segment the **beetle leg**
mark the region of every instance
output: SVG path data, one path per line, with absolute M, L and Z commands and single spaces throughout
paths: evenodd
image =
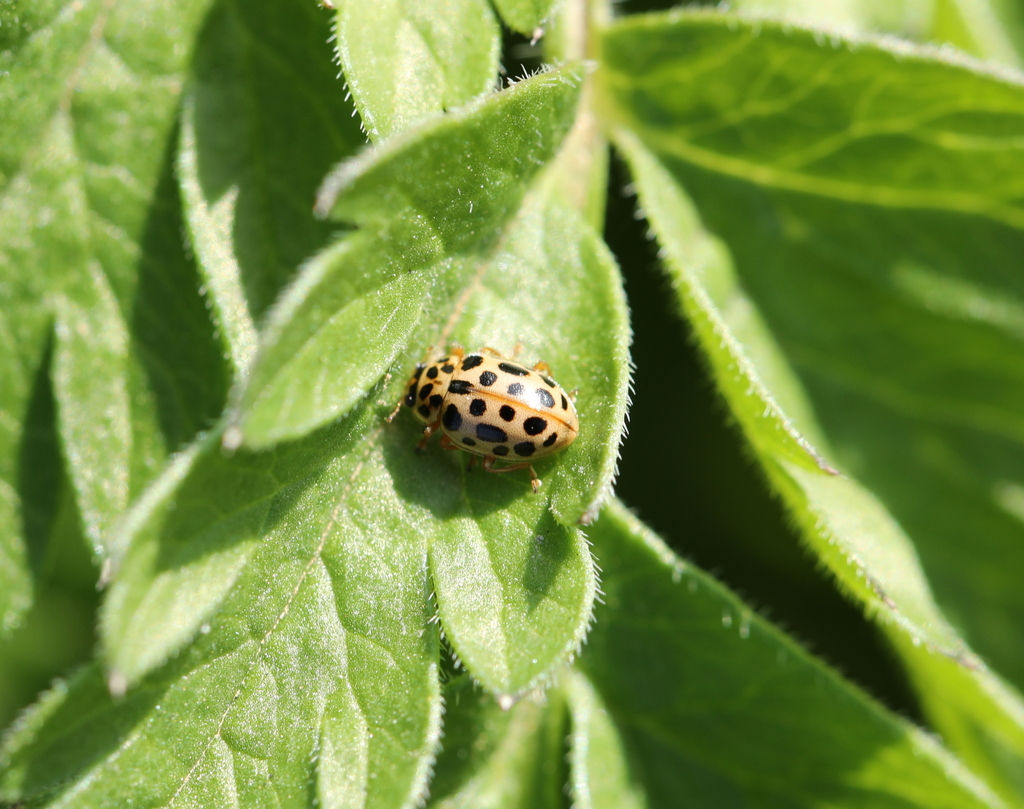
M 541 482 L 532 466 L 529 462 L 522 462 L 502 467 L 496 467 L 493 465 L 497 459 L 494 455 L 484 455 L 483 467 L 487 472 L 498 473 L 503 473 L 515 471 L 523 469 L 529 469 L 531 477 L 531 487 L 534 494 L 538 493 L 541 486 Z
M 405 401 L 399 401 L 394 408 L 385 419 L 386 423 L 391 423 L 395 419 L 402 408 Z
M 448 450 L 458 450 L 461 448 L 456 444 L 455 444 L 447 434 L 442 434 L 440 441 L 440 445 L 443 449 Z
M 440 427 L 441 422 L 440 417 L 432 423 L 426 426 L 423 431 L 423 437 L 416 446 L 416 451 L 420 452 L 424 450 L 430 438 Z
M 545 373 L 550 374 L 550 367 L 547 363 L 543 361 L 539 361 L 533 366 L 533 370 L 539 373 Z

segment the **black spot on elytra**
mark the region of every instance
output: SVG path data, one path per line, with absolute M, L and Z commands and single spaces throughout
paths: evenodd
M 504 405 L 500 408 L 499 413 L 500 417 L 507 422 L 511 422 L 515 417 L 515 409 L 508 405 Z
M 518 376 L 526 376 L 530 374 L 529 370 L 517 365 L 505 362 L 500 362 L 498 368 L 504 372 Z
M 443 396 L 440 394 L 435 394 L 430 397 L 430 406 L 433 408 L 439 408 L 443 401 Z
M 494 443 L 507 441 L 508 437 L 507 434 L 499 428 L 486 423 L 478 423 L 476 426 L 476 436 L 482 440 Z
M 543 406 L 550 408 L 554 407 L 555 401 L 551 394 L 546 390 L 542 388 L 537 388 L 536 391 L 538 398 Z
M 426 400 L 430 394 L 433 388 L 433 383 L 427 383 L 420 389 L 419 396 L 420 400 Z
M 557 432 L 552 432 L 544 442 L 543 441 L 543 446 L 547 447 L 551 447 L 556 441 L 558 437 Z
M 497 456 L 506 456 L 509 451 L 508 446 L 500 445 L 496 446 L 492 449 L 493 454 Z
M 532 417 L 525 420 L 523 424 L 523 428 L 527 434 L 532 436 L 541 434 L 547 429 L 547 422 L 545 419 L 537 417 Z
M 566 398 L 564 394 L 562 395 L 561 396 L 561 405 L 563 410 L 567 410 L 568 408 L 568 403 Z
M 418 409 L 419 414 L 425 418 L 429 418 L 431 414 L 430 408 L 426 405 L 420 405 Z
M 508 393 L 514 397 L 518 397 L 522 395 L 524 387 L 521 383 L 516 382 L 509 385 L 507 389 Z
M 438 375 L 438 371 L 437 366 L 432 366 L 427 370 L 426 374 L 429 379 L 435 379 Z
M 449 384 L 448 392 L 456 394 L 466 394 L 471 392 L 472 384 L 466 380 L 452 380 Z
M 463 371 L 467 371 L 479 366 L 484 362 L 484 358 L 479 355 L 471 355 L 464 358 L 461 366 Z
M 461 427 L 463 419 L 457 407 L 453 404 L 449 404 L 445 411 L 442 421 L 445 428 L 452 431 L 456 431 Z
M 469 409 L 470 413 L 475 416 L 482 416 L 486 411 L 486 402 L 482 399 L 474 399 L 471 403 Z
M 535 452 L 535 447 L 533 443 L 528 441 L 516 444 L 513 449 L 516 454 L 523 457 L 531 456 Z
M 462 440 L 463 444 L 467 446 L 476 446 L 476 441 L 469 437 L 464 437 Z
M 497 379 L 497 375 L 490 371 L 485 371 L 481 373 L 479 380 L 481 385 L 487 387 L 492 386 Z
M 441 369 L 444 373 L 451 374 L 454 370 L 454 366 L 450 364 L 446 364 L 441 367 Z
M 551 378 L 547 376 L 541 375 L 541 377 L 545 384 L 552 388 L 556 387 L 556 383 Z

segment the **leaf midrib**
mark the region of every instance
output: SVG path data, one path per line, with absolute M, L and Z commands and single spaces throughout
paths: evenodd
M 889 208 L 945 211 L 986 217 L 1020 231 L 1024 231 L 1024 209 L 994 200 L 981 194 L 933 189 L 912 190 L 878 185 L 866 185 L 844 180 L 816 176 L 781 169 L 708 150 L 669 135 L 664 135 L 644 127 L 640 122 L 634 120 L 630 123 L 652 150 L 715 173 L 770 189 L 795 192 L 846 202 Z

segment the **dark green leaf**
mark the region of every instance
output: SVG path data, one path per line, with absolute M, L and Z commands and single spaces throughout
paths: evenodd
M 593 527 L 593 538 L 605 570 L 606 603 L 596 609 L 596 624 L 569 689 L 574 726 L 572 755 L 574 798 L 581 807 L 673 806 L 682 794 L 695 805 L 920 807 L 924 808 L 1002 806 L 1000 800 L 933 739 L 880 707 L 757 615 L 714 580 L 677 557 L 619 505 L 612 504 Z
M 462 677 L 450 683 L 445 690 L 446 711 L 443 749 L 435 766 L 429 809 L 478 809 L 482 807 L 538 809 L 563 806 L 565 776 L 564 753 L 566 718 L 564 699 L 557 691 L 549 691 L 545 698 L 528 698 L 503 711 L 495 699 L 474 688 L 468 677 Z
M 486 0 L 448 0 L 443 5 L 425 4 L 417 0 L 382 0 L 368 3 L 357 0 L 343 0 L 337 13 L 337 50 L 345 78 L 370 139 L 380 141 L 409 128 L 419 120 L 459 106 L 491 89 L 495 83 L 500 49 L 500 28 Z
M 310 213 L 317 186 L 331 165 L 354 152 L 364 143 L 330 60 L 329 15 L 314 5 L 285 2 L 238 4 L 225 0 L 214 7 L 199 36 L 191 86 L 185 101 L 177 168 L 191 236 L 212 311 L 237 371 L 247 367 L 256 346 L 256 325 L 300 264 L 327 243 L 334 227 L 315 220 Z
M 532 35 L 546 23 L 550 21 L 558 7 L 564 0 L 493 0 L 506 25 L 523 34 Z
M 95 646 L 95 628 L 100 597 L 96 587 L 97 572 L 91 548 L 83 532 L 82 522 L 75 503 L 75 493 L 68 478 L 63 474 L 51 482 L 53 499 L 46 515 L 30 532 L 33 549 L 40 555 L 33 557 L 34 600 L 17 627 L 0 641 L 0 727 L 5 727 L 58 677 L 90 658 Z M 34 462 L 46 465 L 49 459 L 41 452 Z M 35 498 L 28 496 L 24 502 L 32 502 Z M 53 448 L 56 452 L 56 434 Z M 40 441 L 34 447 L 40 449 Z
M 563 686 L 568 694 L 572 717 L 572 734 L 570 738 L 571 792 L 574 806 L 580 809 L 596 809 L 600 807 L 619 807 L 623 809 L 646 809 L 649 805 L 646 792 L 635 764 L 630 762 L 629 744 L 586 676 L 575 670 L 562 675 Z

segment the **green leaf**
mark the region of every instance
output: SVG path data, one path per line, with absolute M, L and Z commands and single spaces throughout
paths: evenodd
M 439 729 L 440 705 L 437 678 L 437 632 L 429 599 L 426 535 L 417 528 L 429 518 L 424 506 L 409 503 L 395 495 L 382 446 L 382 422 L 376 407 L 364 406 L 333 428 L 268 452 L 221 455 L 214 433 L 161 482 L 163 489 L 135 506 L 132 540 L 105 604 L 103 630 L 114 689 L 120 691 L 150 672 L 113 710 L 114 723 L 122 704 L 157 697 L 142 710 L 147 721 L 131 732 L 136 758 L 129 767 L 116 753 L 102 753 L 92 762 L 79 762 L 67 777 L 85 799 L 91 784 L 114 795 L 130 789 L 122 776 L 174 742 L 178 766 L 163 769 L 148 785 L 161 802 L 194 790 L 251 790 L 252 800 L 265 804 L 273 790 L 306 790 L 315 780 L 322 800 L 332 803 L 355 790 L 366 793 L 366 806 L 407 806 L 422 797 Z M 240 769 L 222 769 L 225 755 L 251 763 Z M 32 757 L 49 755 L 33 746 Z M 154 669 L 174 651 L 174 660 Z
M 34 588 L 44 557 L 49 549 L 63 480 L 53 389 L 49 371 L 52 358 L 52 341 L 32 377 L 25 373 L 14 351 L 5 351 L 2 358 L 10 385 L 0 385 L 0 400 L 24 409 L 20 424 L 12 412 L 4 410 L 0 432 L 4 453 L 0 455 L 3 472 L 0 501 L 4 519 L 0 521 L 0 574 L 5 586 L 0 588 L 0 642 L 5 643 L 13 632 L 20 628 L 23 617 L 33 604 Z M 4 323 L 4 315 L 0 309 L 0 323 Z M 14 347 L 9 342 L 4 349 Z
M 12 399 L 4 403 L 18 419 L 25 409 L 26 373 L 40 364 L 54 319 L 58 330 L 53 359 L 63 448 L 89 537 L 98 555 L 105 554 L 105 532 L 126 501 L 149 481 L 167 451 L 185 441 L 223 405 L 224 385 L 210 322 L 193 284 L 176 282 L 195 272 L 182 251 L 180 225 L 164 215 L 178 207 L 165 153 L 173 133 L 183 70 L 188 54 L 178 43 L 197 27 L 207 6 L 198 0 L 164 7 L 86 2 L 59 14 L 55 8 L 39 14 L 34 33 L 0 56 L 0 70 L 6 78 L 0 92 L 6 118 L 0 166 L 0 270 L 10 349 L 20 368 L 11 379 Z
M 102 555 L 109 523 L 127 506 L 132 446 L 132 427 L 127 375 L 129 336 L 106 277 L 96 269 L 87 270 L 71 294 L 59 293 L 55 296 L 56 336 L 53 364 L 54 389 L 59 406 L 59 421 L 69 469 L 79 495 L 80 508 L 86 533 L 97 554 Z M 110 378 L 109 385 L 96 385 L 96 379 Z
M 350 220 L 364 228 L 314 259 L 273 310 L 261 337 L 260 353 L 247 383 L 238 395 L 236 423 L 247 446 L 259 447 L 299 436 L 344 414 L 361 398 L 406 345 L 411 329 L 421 316 L 428 287 L 438 274 L 450 270 L 452 254 L 491 250 L 503 224 L 516 212 L 530 177 L 551 158 L 571 124 L 579 86 L 578 70 L 565 69 L 536 77 L 391 141 L 341 166 L 325 181 L 317 210 Z
M 212 642 L 209 636 L 140 688 L 118 700 L 112 700 L 95 668 L 45 698 L 8 739 L 0 755 L 0 797 L 22 796 L 38 803 L 54 799 L 71 806 L 115 805 L 128 795 L 147 804 L 188 803 L 220 806 L 226 798 L 253 805 L 308 805 L 314 789 L 328 806 L 344 801 L 345 791 L 337 776 L 346 763 L 337 754 L 338 729 L 356 738 L 342 751 L 350 756 L 360 750 L 368 763 L 365 780 L 357 785 L 365 806 L 412 806 L 419 800 L 439 721 L 435 669 L 403 670 L 406 660 L 367 637 L 350 636 L 321 612 L 330 587 L 322 568 L 311 571 L 305 587 L 262 644 L 246 630 L 244 619 L 231 620 L 232 631 Z M 436 643 L 436 633 L 410 637 L 405 646 Z M 281 571 L 262 570 L 266 581 Z
M 1017 761 L 1024 751 L 1024 704 L 968 648 L 976 650 L 1019 687 L 1024 680 L 1020 648 L 1007 628 L 1024 617 L 1014 572 L 1019 566 L 1021 526 L 1011 507 L 1023 433 L 1016 402 L 1024 395 L 1018 310 L 1023 289 L 1014 268 L 1023 247 L 1024 216 L 1014 179 L 1024 166 L 1024 151 L 1015 135 L 1024 117 L 1023 86 L 931 55 L 838 40 L 823 48 L 809 32 L 703 13 L 623 22 L 606 39 L 606 112 L 625 125 L 617 140 L 630 159 L 645 210 L 661 240 L 670 274 L 723 391 L 770 479 L 798 520 L 812 549 L 841 583 L 888 627 L 913 676 L 927 682 L 935 720 L 954 748 L 1008 797 L 1020 786 Z M 778 444 L 792 430 L 848 476 L 829 477 L 813 470 Z M 768 60 L 774 65 L 770 82 L 750 83 Z M 699 77 L 682 93 L 679 76 Z M 942 615 L 955 616 L 956 633 Z
M 32 583 L 25 546 L 13 531 L 4 531 L 0 536 L 0 637 L 8 634 L 16 625 L 20 617 L 31 603 Z M 0 499 L 0 525 L 13 526 L 17 523 L 19 503 L 16 494 L 5 489 L 4 494 Z
M 282 490 L 281 464 L 303 470 L 304 480 L 332 457 L 354 476 L 372 468 L 387 471 L 370 482 L 342 486 L 331 474 L 317 473 L 320 484 L 343 492 L 332 500 L 364 531 L 399 542 L 427 542 L 443 627 L 466 667 L 491 690 L 511 698 L 536 684 L 575 650 L 588 624 L 595 583 L 592 565 L 582 533 L 570 525 L 595 509 L 610 485 L 625 406 L 628 371 L 626 312 L 613 262 L 575 212 L 559 205 L 547 186 L 528 197 L 491 252 L 437 263 L 430 293 L 415 302 L 424 315 L 398 366 L 410 369 L 426 347 L 458 339 L 466 345 L 514 346 L 520 339 L 529 357 L 545 356 L 568 389 L 580 386 L 579 413 L 588 430 L 567 452 L 537 464 L 551 497 L 530 495 L 527 474 L 512 476 L 466 475 L 463 457 L 434 449 L 417 458 L 412 451 L 416 429 L 409 418 L 385 429 L 382 418 L 407 385 L 404 376 L 394 376 L 383 390 L 358 402 L 344 423 L 353 425 L 344 445 L 324 448 L 318 435 L 264 455 L 244 453 L 236 460 L 217 461 L 209 447 L 196 447 L 197 467 L 186 456 L 133 512 L 125 524 L 131 545 L 109 597 L 103 629 L 111 665 L 119 682 L 133 683 L 180 648 L 236 598 L 257 548 L 276 537 L 334 524 L 325 514 L 311 519 Z M 490 622 L 499 622 L 506 644 L 479 644 L 481 603 Z M 274 312 L 286 310 L 292 299 L 307 300 L 313 317 L 324 317 L 302 288 L 316 268 L 311 266 Z M 376 244 L 359 232 L 323 255 L 374 250 Z M 363 573 L 356 568 L 352 581 L 337 587 L 349 594 Z M 373 516 L 383 503 L 394 503 L 387 519 Z M 533 282 L 535 290 L 511 305 L 507 302 Z M 534 283 L 541 267 L 551 272 L 547 284 Z M 462 582 L 474 576 L 481 586 L 467 593 Z M 416 277 L 415 271 L 392 282 L 405 284 Z M 468 540 L 476 553 L 468 558 L 462 551 Z M 220 501 L 210 505 L 211 493 L 223 491 Z M 324 285 L 333 294 L 344 284 Z
M 578 64 L 547 71 L 470 104 L 452 114 L 436 120 L 336 168 L 323 184 L 317 203 L 318 214 L 364 226 L 388 225 L 387 234 L 406 250 L 420 239 L 429 241 L 419 251 L 428 258 L 434 250 L 463 250 L 496 238 L 499 225 L 517 208 L 527 182 L 554 154 L 573 122 L 584 72 Z
M 908 6 L 906 13 L 908 34 L 918 33 L 918 39 L 951 44 L 973 55 L 1012 67 L 1021 67 L 1024 42 L 1024 18 L 1018 5 L 997 0 L 978 3 L 969 0 L 932 0 L 928 24 L 923 32 L 913 32 L 912 11 Z
M 468 485 L 469 502 L 460 519 L 451 519 L 431 546 L 430 563 L 442 627 L 459 659 L 484 686 L 497 694 L 506 708 L 517 697 L 543 682 L 555 666 L 577 651 L 589 623 L 595 588 L 594 574 L 587 543 L 580 530 L 557 524 L 541 498 L 522 499 L 512 507 L 493 509 L 482 486 Z
M 239 444 L 238 429 L 249 447 L 263 447 L 301 436 L 349 411 L 384 374 L 408 339 L 419 318 L 430 281 L 428 272 L 415 270 L 385 278 L 378 287 L 366 282 L 381 270 L 380 247 L 361 234 L 323 252 L 306 265 L 301 276 L 271 313 L 260 354 L 241 394 L 237 427 L 226 438 L 230 445 Z
M 457 327 L 453 335 L 467 346 L 491 345 L 500 349 L 521 342 L 530 358 L 547 361 L 557 382 L 567 391 L 576 391 L 576 407 L 580 417 L 580 434 L 575 443 L 565 450 L 553 476 L 551 510 L 564 525 L 590 522 L 611 490 L 628 403 L 630 376 L 630 331 L 628 309 L 615 259 L 597 235 L 561 197 L 558 186 L 545 184 L 525 202 L 519 218 L 508 228 L 506 240 L 491 261 L 492 271 L 482 278 L 483 287 L 467 308 L 467 328 Z M 554 178 L 561 167 L 557 164 L 551 168 Z
M 594 591 L 593 571 L 585 541 L 574 523 L 591 519 L 610 489 L 627 400 L 629 373 L 627 315 L 615 264 L 579 215 L 562 205 L 547 185 L 528 197 L 519 218 L 508 227 L 506 245 L 478 269 L 479 277 L 453 305 L 465 313 L 451 334 L 464 346 L 507 346 L 521 340 L 531 361 L 543 357 L 565 389 L 577 388 L 581 433 L 577 441 L 555 459 L 535 464 L 551 500 L 528 495 L 508 504 L 508 485 L 466 477 L 466 502 L 454 520 L 437 533 L 431 551 L 431 566 L 443 630 L 461 660 L 480 683 L 507 698 L 531 689 L 577 648 L 587 627 Z
M 974 807 L 1003 805 L 995 795 L 929 736 L 880 707 L 743 604 L 716 581 L 680 559 L 618 504 L 612 504 L 593 527 L 593 538 L 605 570 L 606 603 L 597 608 L 595 627 L 568 690 L 573 719 L 573 798 L 583 807 L 621 806 L 674 805 L 681 794 L 698 806 L 745 805 L 915 807 Z
M 461 105 L 494 87 L 501 43 L 498 23 L 486 0 L 449 0 L 441 6 L 421 3 L 416 0 L 386 0 L 370 3 L 346 0 L 338 5 L 336 40 L 339 60 L 364 126 L 372 141 L 381 141 L 411 127 L 420 120 Z
M 446 704 L 444 745 L 436 764 L 431 789 L 430 809 L 497 807 L 504 809 L 564 806 L 564 741 L 567 721 L 564 700 L 557 691 L 549 691 L 544 699 L 527 698 L 504 711 L 495 699 L 473 688 L 469 678 L 463 677 L 450 682 L 444 691 Z
M 841 30 L 847 34 L 855 31 L 862 34 L 891 33 L 912 41 L 951 45 L 973 55 L 1011 66 L 1019 66 L 1022 32 L 1013 30 L 1021 25 L 1021 15 L 1008 3 L 998 0 L 927 0 L 923 3 L 912 0 L 786 0 L 738 0 L 730 6 L 738 11 L 832 31 Z
M 562 0 L 494 0 L 494 3 L 506 25 L 514 30 L 527 35 L 534 35 L 546 23 L 551 20 Z
M 571 792 L 574 806 L 584 809 L 607 806 L 625 809 L 645 809 L 649 805 L 643 785 L 635 772 L 636 762 L 630 762 L 630 752 L 626 739 L 621 735 L 614 719 L 586 676 L 575 670 L 563 674 L 562 683 L 567 693 L 572 717 L 572 733 L 570 738 Z
M 309 209 L 323 175 L 338 160 L 355 152 L 365 141 L 352 117 L 352 106 L 340 98 L 340 85 L 330 61 L 329 16 L 313 4 L 297 6 L 286 2 L 243 4 L 220 2 L 212 10 L 198 39 L 191 87 L 186 94 L 178 156 L 178 172 L 190 233 L 211 308 L 237 372 L 248 367 L 258 340 L 254 320 L 260 319 L 300 264 L 327 243 L 333 228 L 310 217 Z M 252 114 L 257 109 L 273 110 L 273 114 Z
M 34 600 L 20 622 L 0 642 L 0 726 L 6 726 L 59 677 L 91 658 L 95 644 L 95 628 L 100 597 L 96 585 L 97 573 L 90 544 L 84 535 L 82 523 L 76 507 L 73 487 L 57 462 L 50 468 L 59 474 L 52 482 L 52 501 L 46 515 L 29 533 L 35 553 L 32 562 Z M 34 458 L 36 463 L 49 465 L 51 458 L 42 452 Z M 57 455 L 55 427 L 51 422 L 52 452 Z M 43 449 L 42 441 L 36 440 L 33 449 Z M 29 495 L 24 502 L 32 502 L 36 499 Z M 43 536 L 36 535 L 37 530 L 45 532 Z

